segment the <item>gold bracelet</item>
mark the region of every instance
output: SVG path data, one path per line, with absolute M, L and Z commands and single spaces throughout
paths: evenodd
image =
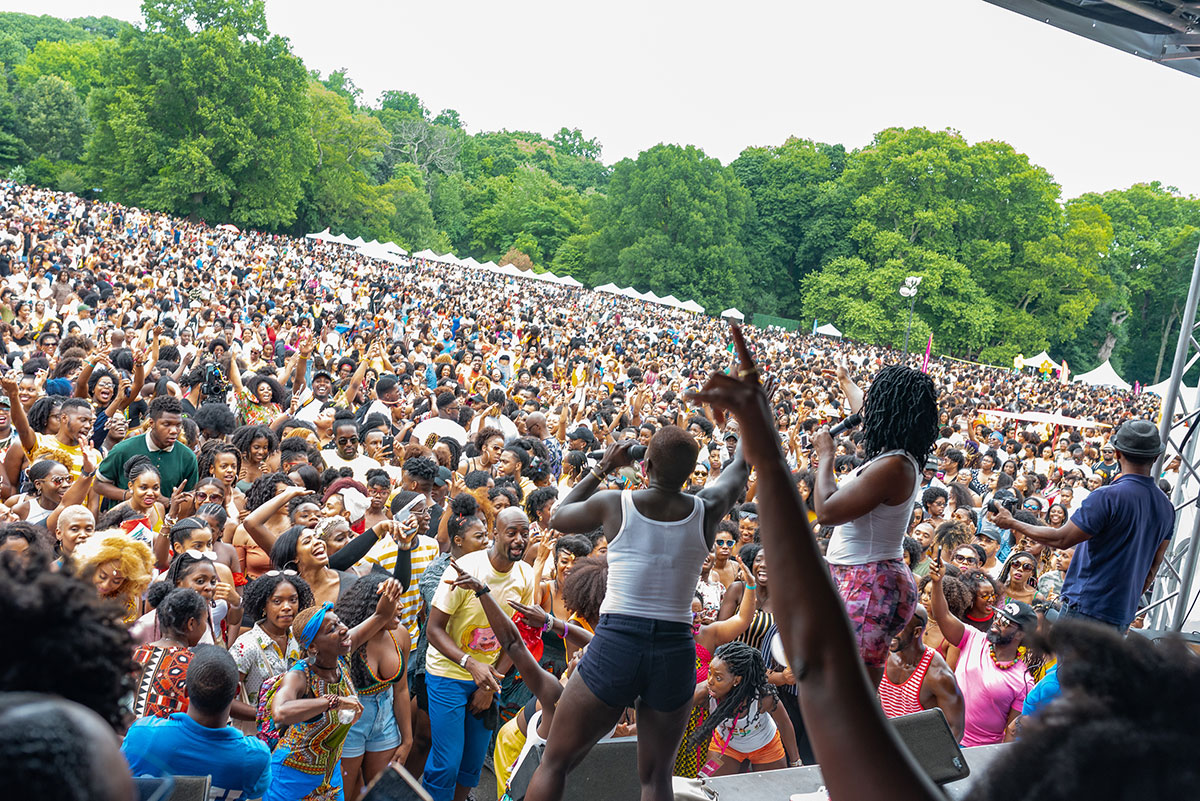
M 604 480 L 604 474 L 599 473 L 597 468 L 593 468 L 589 473 L 594 476 L 598 481 L 603 482 Z

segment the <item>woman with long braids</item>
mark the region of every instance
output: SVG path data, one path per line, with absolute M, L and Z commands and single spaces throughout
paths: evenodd
M 238 488 L 239 478 L 243 462 L 242 451 L 232 443 L 214 440 L 205 443 L 199 450 L 197 458 L 197 473 L 201 481 L 210 478 L 217 480 L 224 490 L 221 504 L 228 509 L 232 506 L 234 515 L 244 507 L 246 500 L 243 491 Z
M 248 425 L 238 428 L 231 436 L 231 443 L 241 452 L 241 464 L 236 488 L 247 494 L 252 486 L 262 475 L 270 472 L 268 461 L 272 455 L 279 450 L 279 438 L 269 427 L 260 425 Z
M 35 433 L 53 437 L 57 434 L 61 420 L 60 414 L 63 397 L 52 395 L 38 398 L 28 407 L 27 420 L 30 427 Z M 15 437 L 4 455 L 4 476 L 9 494 L 18 490 L 21 471 L 29 469 L 28 459 L 24 450 Z M 24 386 L 24 379 L 19 386 Z
M 1011 555 L 1001 570 L 998 581 L 1000 588 L 998 596 L 1002 596 L 1002 604 L 1014 600 L 1032 605 L 1037 593 L 1037 559 L 1028 551 L 1019 551 Z
M 357 798 L 359 790 L 367 785 L 393 760 L 403 764 L 411 748 L 413 740 L 410 697 L 406 672 L 411 643 L 408 631 L 394 616 L 363 645 L 352 652 L 350 659 L 350 676 L 363 708 L 363 714 L 350 730 L 343 747 L 342 770 L 346 798 Z M 378 571 L 360 578 L 338 603 L 334 610 L 345 625 L 353 627 L 370 617 L 376 605 L 376 591 L 379 585 L 388 580 L 388 574 Z
M 759 650 L 740 642 L 729 642 L 717 648 L 710 663 L 707 679 L 697 684 L 694 701 L 698 706 L 707 702 L 709 715 L 686 742 L 689 749 L 708 743 L 709 760 L 701 770 L 704 775 L 729 775 L 739 773 L 744 763 L 749 762 L 751 770 L 756 772 L 799 765 L 799 756 L 791 721 L 767 678 L 764 660 Z
M 206 618 L 206 629 L 199 641 L 206 644 L 225 644 L 224 632 L 228 624 L 235 626 L 241 621 L 241 601 L 231 584 L 219 580 L 215 565 L 215 555 L 210 551 L 188 550 L 176 556 L 160 580 L 151 585 L 147 593 L 148 604 L 155 608 L 140 618 L 130 630 L 136 642 L 149 642 L 158 638 L 162 630 L 155 601 L 174 588 L 194 589 L 206 602 L 209 613 Z
M 902 365 L 891 365 L 878 371 L 862 404 L 859 390 L 841 370 L 839 378 L 855 412 L 861 406 L 866 462 L 837 484 L 834 472 L 835 444 L 827 429 L 818 430 L 812 443 L 819 462 L 811 500 L 822 526 L 837 526 L 829 542 L 826 558 L 838 590 L 845 603 L 872 686 L 878 686 L 892 637 L 903 629 L 916 608 L 917 590 L 912 574 L 903 559 L 903 541 L 920 488 L 922 468 L 938 434 L 937 394 L 931 377 Z
M 346 658 L 396 617 L 400 590 L 398 583 L 390 579 L 375 587 L 378 598 L 374 614 L 352 629 L 339 619 L 330 602 L 309 608 L 297 614 L 292 625 L 292 633 L 304 657 L 293 665 L 284 675 L 270 702 L 272 720 L 276 727 L 286 729 L 272 756 L 273 781 L 263 801 L 324 801 L 343 798 L 340 760 L 345 737 L 364 709 L 353 689 Z
M 272 570 L 247 585 L 243 595 L 243 620 L 253 622 L 253 627 L 241 634 L 229 649 L 234 658 L 247 701 L 235 700 L 231 714 L 237 720 L 254 721 L 259 692 L 266 679 L 283 673 L 303 656 L 291 630 L 296 615 L 314 605 L 314 599 L 308 584 L 294 570 Z

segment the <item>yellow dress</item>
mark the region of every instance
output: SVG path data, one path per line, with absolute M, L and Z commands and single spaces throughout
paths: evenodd
M 520 731 L 518 727 L 518 718 L 514 717 L 502 726 L 497 733 L 493 757 L 493 764 L 497 785 L 496 798 L 503 798 L 506 791 L 511 769 L 519 756 L 526 740 L 526 734 Z

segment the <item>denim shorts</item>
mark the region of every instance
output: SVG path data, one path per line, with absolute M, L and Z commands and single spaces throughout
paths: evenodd
M 358 697 L 364 708 L 362 715 L 349 731 L 345 738 L 342 753 L 343 757 L 358 757 L 367 752 L 381 752 L 393 749 L 400 745 L 401 739 L 394 713 L 393 702 L 394 695 L 393 688 L 389 687 L 386 691 Z
M 677 710 L 691 700 L 696 686 L 696 646 L 689 624 L 615 614 L 600 615 L 599 624 L 578 668 L 584 682 L 596 697 L 611 707 L 630 707 L 639 699 L 655 710 L 666 712 Z

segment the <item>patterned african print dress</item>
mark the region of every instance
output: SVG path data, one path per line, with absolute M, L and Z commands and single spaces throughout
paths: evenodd
M 343 801 L 343 783 L 340 766 L 342 747 L 351 724 L 341 722 L 338 710 L 328 710 L 309 720 L 288 726 L 272 755 L 272 783 L 263 801 Z M 355 696 L 345 660 L 339 660 L 337 679 L 328 683 L 313 671 L 307 660 L 301 660 L 290 669 L 304 673 L 308 684 L 306 698 L 315 698 L 330 694 L 342 696 Z
M 186 712 L 188 707 L 186 692 L 186 674 L 192 654 L 191 649 L 181 646 L 143 645 L 134 652 L 134 661 L 141 667 L 137 679 L 137 685 L 133 702 L 133 713 L 136 718 L 151 716 L 165 718 L 176 712 Z

